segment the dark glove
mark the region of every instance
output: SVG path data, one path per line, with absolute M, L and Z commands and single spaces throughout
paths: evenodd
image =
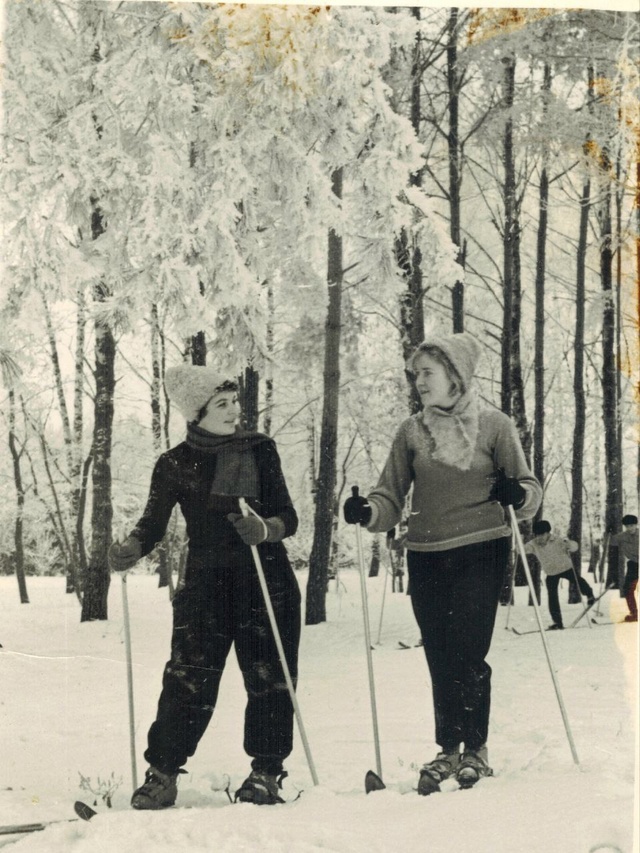
M 108 554 L 108 559 L 110 567 L 114 570 L 119 572 L 126 571 L 132 567 L 141 557 L 142 545 L 134 536 L 128 536 L 122 543 L 118 542 L 113 543 L 110 548 Z
M 526 497 L 526 492 L 519 482 L 516 478 L 510 478 L 506 476 L 504 469 L 500 468 L 497 472 L 494 484 L 490 494 L 490 500 L 498 501 L 504 507 L 511 505 L 515 509 L 519 509 L 524 504 Z
M 227 519 L 233 524 L 236 531 L 245 545 L 254 546 L 266 540 L 268 535 L 268 529 L 264 520 L 253 515 L 245 516 L 235 513 L 231 513 L 227 515 Z
M 366 498 L 362 497 L 358 494 L 358 486 L 352 487 L 352 496 L 346 500 L 343 507 L 344 517 L 345 521 L 349 524 L 359 524 L 363 526 L 367 525 L 371 519 L 372 515 L 372 510 Z

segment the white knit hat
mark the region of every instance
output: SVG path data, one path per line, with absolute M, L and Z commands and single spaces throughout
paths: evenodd
M 236 383 L 232 379 L 207 366 L 194 365 L 185 363 L 167 369 L 165 376 L 165 388 L 170 399 L 178 408 L 188 423 L 195 420 L 199 412 L 204 405 L 208 403 L 218 390 L 226 383 Z
M 427 337 L 414 352 L 410 358 L 409 367 L 413 369 L 416 357 L 428 347 L 435 347 L 441 350 L 447 357 L 462 380 L 465 390 L 467 389 L 474 375 L 481 352 L 481 346 L 473 336 L 466 332 L 451 334 L 434 334 Z

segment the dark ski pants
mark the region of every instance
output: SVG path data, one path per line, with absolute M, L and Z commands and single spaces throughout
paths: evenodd
M 165 667 L 156 720 L 150 728 L 145 759 L 162 772 L 177 772 L 193 754 L 212 717 L 227 656 L 233 643 L 247 694 L 244 724 L 244 749 L 253 759 L 252 768 L 277 774 L 293 746 L 293 706 L 287 687 L 255 566 L 245 561 L 232 567 L 215 565 L 215 556 L 201 552 L 189 555 L 185 586 L 175 595 L 171 657 Z M 300 595 L 296 579 L 289 564 L 268 556 L 262 560 L 265 576 L 292 680 L 296 683 L 298 650 L 300 634 Z
M 630 613 L 630 615 L 637 618 L 638 614 L 637 604 L 635 598 L 635 591 L 638 584 L 638 561 L 627 560 L 627 570 L 624 582 L 623 591 Z
M 575 581 L 576 577 L 572 569 L 570 569 L 565 572 L 553 575 L 547 575 L 545 581 L 548 594 L 548 606 L 554 624 L 562 627 L 563 623 L 558 594 L 558 587 L 560 579 L 565 579 L 571 581 Z M 577 577 L 580 593 L 590 599 L 594 597 L 592 587 L 580 576 Z
M 435 741 L 444 751 L 452 751 L 464 742 L 466 749 L 477 750 L 487 741 L 490 710 L 491 669 L 485 660 L 490 647 L 498 604 L 505 576 L 511 540 L 507 537 L 440 552 L 408 552 L 409 590 L 414 613 L 420 630 L 431 678 L 435 720 Z

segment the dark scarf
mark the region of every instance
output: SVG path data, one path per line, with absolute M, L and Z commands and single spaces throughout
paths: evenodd
M 222 511 L 226 510 L 226 503 L 217 499 L 221 496 L 229 496 L 251 498 L 260 498 L 260 485 L 259 474 L 252 448 L 258 444 L 269 440 L 269 436 L 237 429 L 232 435 L 215 435 L 193 424 L 188 424 L 186 443 L 191 447 L 207 455 L 217 455 L 215 473 L 210 492 L 209 507 Z M 238 502 L 234 502 L 236 512 Z

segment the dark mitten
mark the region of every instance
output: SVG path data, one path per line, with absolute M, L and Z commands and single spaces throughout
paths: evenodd
M 343 508 L 345 521 L 349 524 L 359 524 L 363 526 L 367 525 L 371 519 L 372 515 L 372 510 L 366 498 L 359 495 L 357 487 L 352 487 L 352 496 L 345 501 Z
M 141 544 L 135 537 L 129 535 L 122 543 L 118 542 L 113 543 L 110 548 L 108 554 L 108 559 L 110 567 L 114 570 L 119 572 L 126 571 L 132 567 L 140 558 L 142 549 Z
M 245 516 L 235 513 L 229 513 L 226 518 L 234 525 L 235 529 L 245 545 L 254 546 L 266 540 L 269 532 L 266 524 L 264 520 L 253 515 Z
M 497 470 L 494 485 L 490 494 L 490 499 L 497 501 L 504 507 L 511 505 L 515 509 L 519 509 L 524 504 L 526 497 L 526 492 L 517 479 L 507 477 L 503 468 Z

